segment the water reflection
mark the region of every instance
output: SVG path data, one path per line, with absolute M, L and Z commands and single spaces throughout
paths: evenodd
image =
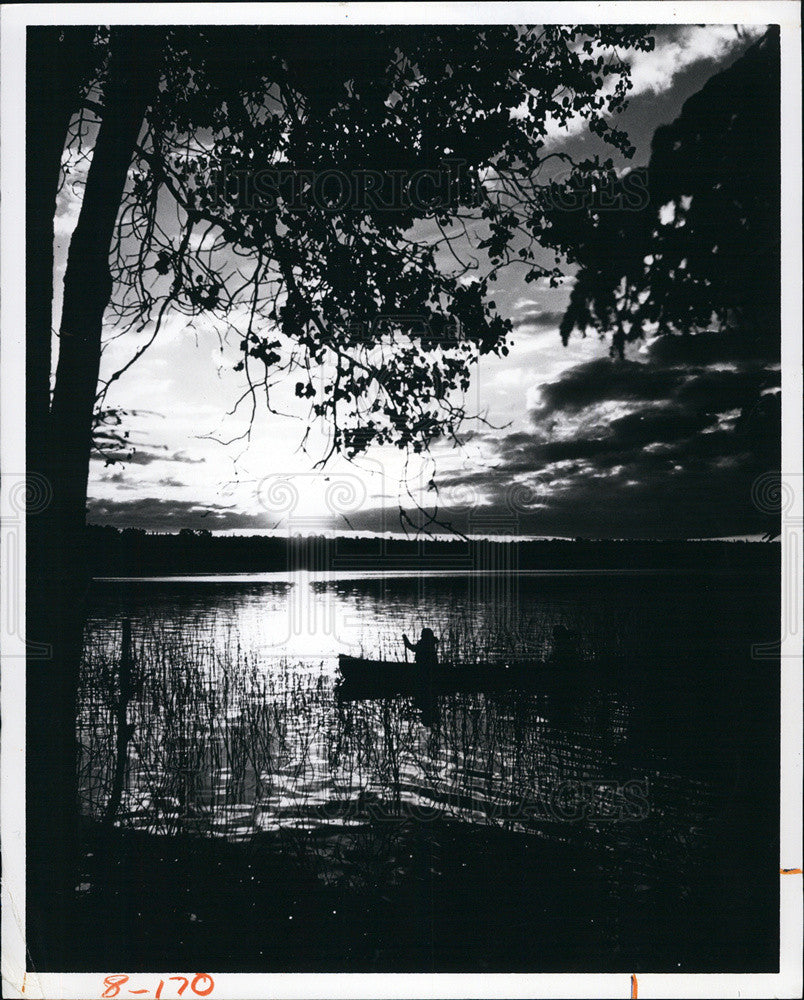
M 778 628 L 778 592 L 735 579 L 670 576 L 533 576 L 482 587 L 469 576 L 289 576 L 260 579 L 101 582 L 96 586 L 87 634 L 78 721 L 84 810 L 119 829 L 100 832 L 97 870 L 86 883 L 113 887 L 131 866 L 119 857 L 157 854 L 171 870 L 177 855 L 175 912 L 201 927 L 200 953 L 264 971 L 547 971 L 596 968 L 714 971 L 723 967 L 770 968 L 778 951 L 773 922 L 778 911 L 778 664 L 751 660 L 752 643 L 771 641 Z M 402 658 L 401 634 L 414 634 L 433 627 L 448 658 L 457 662 L 536 657 L 562 666 L 556 677 L 518 688 L 391 696 L 381 687 L 365 698 L 338 685 L 337 654 Z M 120 689 L 123 621 L 130 621 L 133 668 Z M 219 915 L 246 912 L 233 944 Z M 117 726 L 122 717 L 132 731 L 123 756 L 117 757 Z M 186 899 L 186 881 L 198 867 L 197 897 Z M 132 892 L 125 878 L 110 905 Z
M 105 583 L 98 588 L 87 637 L 78 729 L 82 748 L 82 788 L 86 812 L 101 817 L 109 800 L 116 760 L 114 719 L 120 696 L 118 677 L 122 618 L 131 620 L 138 684 L 126 712 L 131 727 L 117 824 L 164 833 L 186 832 L 241 841 L 261 833 L 347 829 L 403 819 L 424 823 L 436 818 L 516 832 L 593 849 L 605 864 L 627 865 L 646 880 L 660 868 L 688 870 L 699 846 L 713 836 L 750 723 L 743 683 L 702 687 L 708 669 L 699 668 L 702 631 L 680 630 L 701 594 L 663 589 L 664 610 L 644 600 L 644 584 L 596 584 L 595 602 L 577 581 L 552 585 L 549 600 L 542 581 L 526 585 L 517 602 L 478 604 L 469 580 L 369 579 L 326 581 L 301 577 L 276 581 Z M 383 655 L 399 635 L 426 621 L 435 625 L 448 646 L 465 656 L 501 646 L 543 655 L 557 623 L 572 621 L 590 660 L 602 649 L 628 649 L 635 669 L 626 683 L 600 674 L 600 683 L 566 684 L 547 690 L 344 701 L 339 698 L 335 654 L 344 649 Z M 729 653 L 736 669 L 746 635 L 756 635 L 757 614 L 735 608 L 734 593 L 722 595 L 723 609 L 730 608 Z

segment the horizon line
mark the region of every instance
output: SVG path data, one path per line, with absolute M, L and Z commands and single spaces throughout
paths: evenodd
M 587 536 L 484 534 L 443 533 L 421 532 L 417 533 L 362 531 L 339 531 L 332 529 L 309 530 L 305 535 L 300 532 L 292 533 L 275 529 L 222 529 L 192 528 L 185 526 L 170 530 L 130 525 L 123 527 L 114 525 L 89 523 L 85 527 L 93 529 L 109 529 L 117 532 L 138 531 L 157 537 L 177 537 L 186 531 L 196 537 L 233 538 L 247 537 L 254 538 L 296 540 L 310 540 L 323 537 L 331 540 L 370 541 L 381 539 L 393 541 L 422 542 L 444 542 L 489 541 L 503 544 L 527 542 L 612 543 L 671 543 L 742 542 L 767 544 L 781 541 L 781 534 L 769 538 L 761 533 L 752 533 L 712 536 L 656 537 L 631 537 L 623 536 L 599 537 Z

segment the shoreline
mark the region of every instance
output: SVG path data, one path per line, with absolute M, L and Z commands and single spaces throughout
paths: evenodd
M 49 911 L 73 956 L 59 971 L 204 967 L 211 972 L 623 972 L 717 972 L 725 968 L 770 971 L 776 959 L 772 888 L 755 877 L 748 888 L 710 874 L 692 888 L 661 869 L 648 884 L 644 874 L 606 872 L 597 853 L 570 843 L 448 820 L 425 823 L 408 820 L 367 823 L 361 827 L 329 827 L 307 834 L 263 833 L 242 844 L 89 827 L 68 936 L 56 907 Z M 758 845 L 736 837 L 733 842 L 713 844 L 723 866 L 756 864 Z M 39 955 L 32 964 L 44 972 L 47 965 Z M 756 923 L 756 912 L 767 912 L 768 921 Z M 609 935 L 617 927 L 616 947 Z

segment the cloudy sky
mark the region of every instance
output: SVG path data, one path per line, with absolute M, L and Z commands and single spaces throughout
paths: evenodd
M 89 522 L 172 531 L 185 527 L 225 531 L 400 531 L 399 507 L 432 506 L 437 492 L 440 519 L 466 532 L 577 537 L 683 537 L 744 535 L 761 530 L 749 499 L 757 462 L 737 424 L 747 391 L 763 389 L 770 375 L 763 359 L 743 355 L 715 336 L 697 348 L 694 357 L 681 355 L 676 345 L 659 340 L 632 346 L 625 362 L 609 359 L 607 345 L 595 336 L 572 338 L 564 348 L 557 332 L 573 278 L 554 289 L 544 282 L 516 285 L 513 274 L 496 286 L 495 301 L 514 323 L 514 345 L 507 358 L 482 359 L 467 396 L 467 408 L 485 414 L 486 424 L 468 425 L 462 448 L 439 446 L 429 461 L 413 467 L 395 449 L 375 448 L 355 464 L 334 460 L 323 470 L 313 468 L 327 447 L 327 427 L 314 426 L 301 447 L 307 426 L 306 411 L 293 394 L 293 379 L 273 400 L 278 413 L 257 412 L 249 439 L 225 444 L 247 429 L 248 414 L 230 412 L 242 390 L 242 376 L 233 370 L 239 354 L 238 337 L 226 342 L 204 320 L 169 314 L 150 350 L 111 388 L 106 404 L 131 411 L 123 420 L 135 450 L 131 462 L 107 467 L 100 458 L 90 464 Z M 655 52 L 632 55 L 634 88 L 629 108 L 621 119 L 637 149 L 634 163 L 647 163 L 653 130 L 676 117 L 685 99 L 738 57 L 763 30 L 689 26 L 659 29 Z M 81 166 L 62 192 L 57 214 L 57 289 L 61 282 L 65 252 L 80 204 Z M 101 375 L 106 378 L 128 360 L 150 331 L 118 337 L 108 328 Z M 551 140 L 578 153 L 595 143 L 581 128 L 571 128 Z

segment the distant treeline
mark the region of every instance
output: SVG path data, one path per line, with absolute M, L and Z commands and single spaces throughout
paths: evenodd
M 524 569 L 682 569 L 694 571 L 742 571 L 779 573 L 781 548 L 780 544 L 713 541 L 600 540 L 525 540 L 521 541 L 404 539 L 400 538 L 344 537 L 225 536 L 185 529 L 176 534 L 157 534 L 138 529 L 119 530 L 109 526 L 88 526 L 91 572 L 97 576 L 123 576 L 262 572 L 300 569 L 323 570 L 441 569 L 454 571 Z

